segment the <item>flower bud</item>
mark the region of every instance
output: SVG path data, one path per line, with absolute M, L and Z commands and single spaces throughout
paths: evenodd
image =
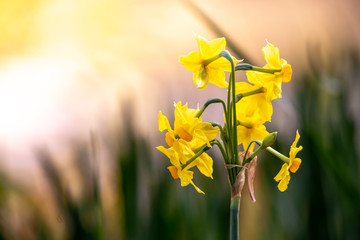
M 277 136 L 277 132 L 273 132 L 271 133 L 265 137 L 263 141 L 263 145 L 264 147 L 268 147 L 272 145 L 276 140 Z

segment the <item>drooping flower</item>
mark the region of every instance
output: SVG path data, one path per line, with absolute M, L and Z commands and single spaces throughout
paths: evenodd
M 281 98 L 281 88 L 282 82 L 288 82 L 291 80 L 292 70 L 291 65 L 287 63 L 286 59 L 280 59 L 279 49 L 270 43 L 266 43 L 268 44 L 263 48 L 263 54 L 265 59 L 267 63 L 263 68 L 270 69 L 277 69 L 282 70 L 273 74 L 253 71 L 246 71 L 248 81 L 259 87 L 264 87 L 266 95 L 266 100 L 270 101 L 277 98 Z
M 296 138 L 291 146 L 289 154 L 289 163 L 285 163 L 283 164 L 281 169 L 274 179 L 278 182 L 279 182 L 278 187 L 278 189 L 282 192 L 286 190 L 290 180 L 290 174 L 289 170 L 293 173 L 295 173 L 298 169 L 301 163 L 301 159 L 300 158 L 296 158 L 297 153 L 302 150 L 302 146 L 296 147 L 297 144 L 300 137 L 300 136 L 297 130 L 296 134 Z
M 193 82 L 198 88 L 203 89 L 207 87 L 209 83 L 213 83 L 219 87 L 224 88 L 228 86 L 228 82 L 225 80 L 225 76 L 224 71 L 231 71 L 231 65 L 229 61 L 222 57 L 218 57 L 221 51 L 225 50 L 226 44 L 225 38 L 221 38 L 215 39 L 211 41 L 206 40 L 205 38 L 195 34 L 195 37 L 198 45 L 199 51 L 192 52 L 186 56 L 179 57 L 179 62 L 187 68 L 188 70 L 193 71 Z M 235 64 L 240 62 L 233 57 Z
M 251 98 L 245 98 L 240 100 L 236 105 L 236 111 L 237 119 L 240 123 L 237 127 L 238 144 L 242 144 L 245 151 L 247 149 L 251 141 L 256 140 L 263 139 L 269 134 L 266 130 L 266 127 L 263 125 L 268 117 L 264 115 L 264 113 L 259 111 L 259 108 L 254 107 L 254 103 L 251 102 Z M 254 147 L 252 144 L 249 150 L 252 151 Z

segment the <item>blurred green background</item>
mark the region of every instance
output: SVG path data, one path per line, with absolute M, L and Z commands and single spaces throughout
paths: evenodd
M 166 168 L 170 161 L 154 148 L 165 144 L 164 135 L 157 130 L 157 115 L 160 110 L 173 121 L 173 101 L 188 102 L 190 107 L 202 104 L 211 97 L 226 98 L 225 90 L 210 86 L 205 90 L 196 89 L 191 80 L 191 73 L 178 63 L 177 58 L 197 48 L 192 31 L 209 39 L 226 36 L 230 51 L 249 62 L 261 66 L 265 64 L 261 51 L 267 40 L 280 48 L 280 55 L 292 65 L 294 74 L 291 82 L 283 85 L 283 98 L 274 101 L 274 115 L 271 123 L 267 124 L 268 131 L 279 131 L 275 148 L 287 155 L 298 128 L 301 136 L 300 143 L 304 148 L 299 154 L 303 162 L 298 172 L 292 175 L 288 190 L 283 193 L 279 192 L 273 179 L 283 164 L 271 155 L 264 152 L 259 157 L 255 183 L 256 203 L 252 203 L 244 187 L 240 215 L 240 239 L 360 239 L 360 41 L 360 7 L 358 1 L 238 1 L 194 1 L 195 5 L 182 1 L 120 1 L 0 0 L 0 239 L 227 239 L 229 235 L 229 213 L 230 193 L 223 163 L 217 148 L 209 151 L 214 160 L 214 180 L 208 179 L 196 173 L 194 181 L 207 195 L 198 194 L 192 187 L 182 188 L 178 181 L 172 179 Z M 208 109 L 202 117 L 207 121 L 222 121 L 221 109 L 216 106 Z

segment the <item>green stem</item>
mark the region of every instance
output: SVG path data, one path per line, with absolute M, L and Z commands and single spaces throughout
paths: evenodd
M 214 144 L 216 144 L 221 152 L 222 155 L 226 163 L 227 161 L 228 163 L 228 157 L 225 151 L 225 150 L 219 140 L 215 138 L 214 140 Z
M 233 163 L 237 164 L 239 163 L 238 154 L 238 150 L 237 131 L 237 123 L 236 108 L 236 104 L 232 104 L 233 108 L 233 136 L 234 152 L 235 156 L 234 154 L 235 162 Z M 232 72 L 232 100 L 234 103 L 236 94 L 235 93 L 235 68 L 233 60 L 231 58 Z
M 276 156 L 284 162 L 289 164 L 289 160 L 290 162 L 289 158 L 280 153 L 274 149 L 270 147 L 267 147 L 266 150 Z
M 233 156 L 232 158 L 234 162 L 231 163 L 236 164 L 240 163 L 239 162 L 238 155 L 237 132 L 236 109 L 236 108 L 235 104 L 230 104 L 231 100 L 229 101 L 230 97 L 228 97 L 228 106 L 232 107 L 231 115 L 228 117 L 232 118 L 232 120 L 231 125 L 229 122 L 229 128 L 231 133 L 230 137 L 233 150 Z M 233 101 L 235 101 L 235 95 L 236 97 L 235 90 L 235 66 L 234 61 L 232 57 L 228 51 L 224 50 L 219 55 L 227 59 L 231 64 L 231 72 L 230 76 L 229 89 L 231 92 L 230 94 Z
M 234 63 L 232 57 L 228 51 L 227 50 L 223 50 L 219 55 L 225 58 L 231 63 L 232 71 L 230 75 L 229 83 L 228 87 L 227 106 L 227 111 L 225 112 L 227 136 L 228 140 L 227 142 L 228 146 L 227 150 L 229 154 L 229 158 L 227 164 L 236 164 L 237 151 L 234 147 L 237 143 L 237 139 L 236 137 L 236 142 L 234 144 L 233 117 L 232 118 L 233 114 L 234 114 L 233 109 L 231 106 L 231 102 L 232 92 L 236 93 L 235 92 L 235 86 L 233 82 L 235 83 L 234 67 Z M 237 174 L 236 175 L 236 170 L 232 169 L 228 169 L 228 173 L 231 184 L 233 184 L 236 178 Z
M 244 154 L 243 160 L 241 165 L 244 166 L 245 163 L 244 162 L 246 161 L 246 157 L 250 148 L 250 147 L 254 142 L 255 141 L 251 141 L 248 146 Z
M 281 69 L 270 69 L 258 67 L 253 66 L 252 69 L 254 71 L 256 71 L 266 73 L 273 74 L 277 72 L 281 72 Z
M 181 170 L 185 169 L 189 164 L 190 164 L 198 157 L 207 150 L 210 148 L 206 145 L 208 144 L 205 144 L 201 147 L 200 147 L 199 151 L 184 164 L 181 166 Z
M 272 148 L 270 147 L 266 147 L 266 150 L 276 156 L 284 162 L 287 163 L 289 163 L 289 158 Z M 257 144 L 260 146 L 262 145 L 262 142 L 258 140 L 254 140 L 256 143 Z
M 252 70 L 253 68 L 254 67 L 250 64 L 246 63 L 241 63 L 235 66 L 235 71 L 244 70 Z
M 230 240 L 238 240 L 239 238 L 239 217 L 240 205 L 240 201 L 241 197 L 239 196 L 237 196 L 232 199 L 231 198 L 230 209 Z
M 258 147 L 256 151 L 248 158 L 245 159 L 242 164 L 243 166 L 247 163 L 249 162 L 262 151 L 265 147 L 264 145 L 260 145 L 260 147 Z M 256 140 L 255 141 L 256 143 Z M 246 158 L 246 155 L 245 156 Z
M 225 164 L 231 164 L 232 160 L 231 162 L 230 158 L 232 156 L 231 149 L 232 149 L 230 143 L 229 144 L 229 139 L 227 135 L 228 127 L 226 123 L 225 123 L 224 127 L 225 131 L 221 133 L 221 138 L 223 142 L 224 151 L 225 151 L 227 158 L 223 160 L 225 160 Z M 236 178 L 236 174 L 234 174 L 233 170 L 227 168 L 227 170 L 229 178 L 230 183 L 232 184 L 234 183 Z
M 249 96 L 260 93 L 264 93 L 265 91 L 266 90 L 262 87 L 259 88 L 248 92 L 246 92 L 237 94 L 235 98 L 235 102 L 237 103 L 239 101 L 243 98 Z
M 214 99 L 209 99 L 203 106 L 196 115 L 197 118 L 199 118 L 208 106 L 214 103 L 221 103 L 223 107 L 225 113 L 226 111 L 226 107 L 224 101 L 218 98 L 212 98 Z
M 214 127 L 218 127 L 221 133 L 222 131 L 223 133 L 223 128 L 222 127 L 219 123 L 215 122 L 208 122 Z
M 229 145 L 229 150 L 231 158 L 230 160 L 232 160 L 233 152 L 233 150 L 232 145 L 233 147 L 232 140 L 233 140 L 232 137 L 231 128 L 232 124 L 231 111 L 232 113 L 231 102 L 231 90 L 232 86 L 230 83 L 228 87 L 227 105 L 228 108 L 227 108 L 226 121 L 228 141 Z
M 261 141 L 257 140 L 253 140 L 253 142 L 254 142 L 260 146 L 251 156 L 244 161 L 243 165 L 251 161 L 258 153 L 264 149 L 266 149 L 266 150 L 274 155 L 284 162 L 289 164 L 289 158 L 272 148 L 270 147 L 262 147 L 263 145 Z
M 270 69 L 259 67 L 257 67 L 247 63 L 241 63 L 235 66 L 235 71 L 244 70 L 250 70 L 260 72 L 266 73 L 273 74 L 277 72 L 281 72 L 281 69 Z
M 221 57 L 220 53 L 219 55 L 217 55 L 209 59 L 208 59 L 203 62 L 204 67 L 208 66 L 207 65 Z

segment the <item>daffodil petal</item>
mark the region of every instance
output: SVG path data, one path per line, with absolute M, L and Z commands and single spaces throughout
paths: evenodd
M 259 87 L 249 84 L 251 83 L 243 82 L 237 82 L 235 85 L 235 90 L 236 94 L 243 93 L 247 92 L 252 91 L 259 88 Z
M 198 193 L 205 194 L 205 193 L 192 182 L 191 183 L 194 187 Z
M 222 57 L 210 63 L 207 67 L 209 68 L 216 69 L 224 71 L 231 72 L 231 64 L 226 58 Z M 234 58 L 233 57 L 234 61 L 234 65 L 235 64 L 239 61 Z
M 225 88 L 228 87 L 228 83 L 225 79 L 225 75 L 224 71 L 218 69 L 208 68 L 207 69 L 207 76 L 208 82 L 212 83 L 221 88 Z
M 296 134 L 296 136 L 294 141 L 291 146 L 291 148 L 296 148 L 296 146 L 300 138 L 300 135 L 297 129 Z
M 171 128 L 168 120 L 167 117 L 162 114 L 161 111 L 160 111 L 158 115 L 158 119 L 159 131 L 161 131 L 161 132 L 166 129 L 169 131 L 170 129 L 171 131 Z
M 249 82 L 254 84 L 255 86 L 260 87 L 264 85 L 264 80 L 263 82 L 261 76 L 265 74 L 263 73 L 259 73 L 252 71 L 246 71 L 247 78 Z
M 170 160 L 171 164 L 177 167 L 180 167 L 180 162 L 178 154 L 174 150 L 173 148 L 166 148 L 162 146 L 160 146 L 156 148 L 158 149 L 158 150 L 167 156 Z
M 207 122 L 203 122 L 205 123 L 200 123 L 198 126 L 199 130 L 201 130 L 209 141 L 214 140 L 218 135 L 220 130 L 219 129 L 212 126 L 213 125 Z
M 179 62 L 186 68 L 190 71 L 194 71 L 199 70 L 202 66 L 203 58 L 202 60 L 201 56 L 199 52 L 192 52 L 186 56 L 183 56 L 179 57 Z
M 290 179 L 290 175 L 291 174 L 287 175 L 279 182 L 278 186 L 277 186 L 280 191 L 283 192 L 287 189 Z
M 285 162 L 282 166 L 282 167 L 279 172 L 274 178 L 275 181 L 279 181 L 283 179 L 286 175 L 289 175 L 288 166 L 287 162 L 286 164 Z
M 211 157 L 209 157 L 209 155 L 205 153 L 204 153 L 200 155 L 198 159 L 198 164 L 196 165 L 200 172 L 204 175 L 208 177 L 212 178 L 213 168 L 213 161 Z
M 193 173 L 192 171 L 185 170 L 181 170 L 181 168 L 178 168 L 178 172 L 177 172 L 179 177 L 181 181 L 181 185 L 182 187 L 186 186 L 191 183 L 192 183 Z
M 221 38 L 215 39 L 211 41 L 206 40 L 205 38 L 198 35 L 195 36 L 197 37 L 195 37 L 198 44 L 200 54 L 203 59 L 209 59 L 219 54 L 220 54 L 221 51 L 225 49 L 226 45 L 226 41 L 225 38 Z
M 280 64 L 280 58 L 279 49 L 270 43 L 268 43 L 263 49 L 263 54 L 266 61 L 272 68 L 276 69 L 281 67 Z

